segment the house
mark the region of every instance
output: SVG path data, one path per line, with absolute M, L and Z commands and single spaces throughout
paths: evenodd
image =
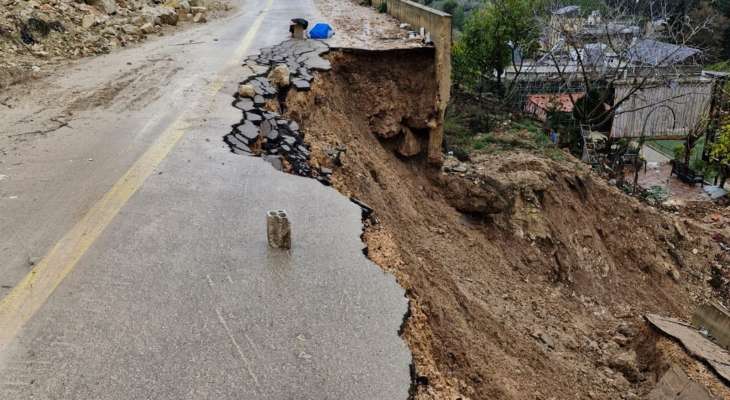
M 536 94 L 528 95 L 524 109 L 526 113 L 530 114 L 539 120 L 545 122 L 548 117 L 548 113 L 552 112 L 567 113 L 572 113 L 574 108 L 574 104 L 580 99 L 585 96 L 585 93 L 557 94 L 551 94 Z
M 711 105 L 715 80 L 701 76 L 689 76 L 668 81 L 662 80 L 654 80 L 647 82 L 646 87 L 630 96 L 623 104 L 616 109 L 610 134 L 611 138 L 634 138 L 643 136 L 658 139 L 679 139 L 684 137 L 699 125 L 708 116 Z M 620 81 L 615 83 L 615 99 L 623 99 L 630 95 L 634 87 L 630 81 Z
M 568 32 L 577 32 L 581 27 L 583 23 L 583 19 L 581 15 L 581 6 L 567 6 L 558 9 L 552 12 L 550 18 L 548 25 L 545 29 L 542 40 L 542 48 L 549 51 L 559 44 L 562 38 L 562 34 Z
M 666 67 L 690 64 L 699 65 L 699 58 L 702 54 L 701 50 L 691 47 L 673 44 L 650 39 L 635 40 L 628 50 L 628 58 L 632 64 L 637 66 L 660 67 Z

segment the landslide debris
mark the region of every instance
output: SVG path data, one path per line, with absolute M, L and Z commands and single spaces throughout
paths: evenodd
M 730 394 L 703 365 L 683 356 L 668 342 L 646 327 L 642 314 L 655 313 L 688 319 L 697 304 L 712 299 L 728 300 L 723 282 L 712 286 L 713 276 L 729 276 L 730 256 L 716 237 L 730 238 L 729 226 L 713 227 L 682 215 L 657 210 L 607 184 L 570 155 L 555 157 L 527 146 L 505 147 L 489 152 L 475 152 L 467 162 L 448 157 L 442 169 L 430 169 L 421 150 L 410 148 L 414 141 L 425 143 L 436 88 L 432 53 L 425 49 L 384 52 L 331 52 L 332 71 L 315 75 L 310 92 L 291 91 L 286 98 L 284 115 L 297 122 L 311 151 L 311 166 L 333 170 L 331 184 L 345 195 L 358 198 L 374 210 L 363 234 L 369 258 L 396 276 L 410 298 L 410 314 L 402 332 L 414 355 L 414 399 L 634 399 L 646 396 L 669 369 L 677 365 L 719 399 Z M 409 158 L 398 151 L 407 140 L 409 144 Z
M 16 83 L 40 73 L 59 61 L 100 54 L 141 41 L 151 34 L 163 34 L 166 28 L 190 21 L 201 23 L 206 21 L 206 15 L 219 13 L 229 8 L 227 0 L 167 0 L 166 2 L 154 0 L 0 0 L 0 78 L 0 88 Z

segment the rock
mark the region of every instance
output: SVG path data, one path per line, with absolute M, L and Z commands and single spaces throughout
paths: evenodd
M 537 339 L 550 349 L 554 349 L 555 347 L 555 343 L 552 337 L 546 333 L 539 330 L 533 333 L 532 334 L 533 338 Z
M 105 13 L 111 15 L 109 14 L 114 14 L 116 13 L 118 9 L 115 0 L 100 0 L 95 4 L 96 8 Z
M 398 148 L 398 153 L 406 157 L 411 157 L 416 155 L 420 153 L 422 149 L 421 143 L 417 136 L 413 133 L 411 129 L 407 127 L 403 127 L 403 137 L 401 142 Z
M 667 268 L 667 273 L 676 283 L 680 283 L 681 279 L 681 276 L 679 272 L 674 266 L 668 265 Z
M 109 27 L 105 27 L 102 31 L 102 35 L 113 37 L 117 35 L 117 29 L 113 26 L 107 26 Z
M 618 333 L 612 337 L 612 340 L 617 344 L 622 347 L 626 347 L 630 342 L 630 340 L 625 336 L 619 333 Z
M 130 24 L 126 24 L 121 27 L 121 28 L 123 32 L 128 34 L 135 35 L 140 34 L 140 28 L 134 25 Z
M 82 19 L 82 26 L 84 29 L 88 29 L 92 27 L 96 22 L 96 19 L 94 15 L 90 14 L 86 14 Z
M 284 64 L 280 64 L 275 67 L 271 71 L 268 76 L 268 80 L 272 83 L 271 84 L 277 88 L 284 88 L 290 86 L 290 71 L 288 67 Z
M 609 359 L 609 367 L 614 370 L 620 372 L 629 382 L 634 383 L 639 382 L 641 375 L 636 360 L 636 354 L 634 350 L 629 350 Z
M 201 7 L 206 8 L 207 6 L 207 0 L 189 0 L 191 7 Z
M 144 23 L 140 28 L 141 32 L 142 32 L 145 34 L 150 34 L 155 32 L 155 28 L 153 24 L 151 23 Z
M 637 330 L 629 324 L 625 322 L 623 322 L 617 327 L 616 332 L 618 333 L 629 338 L 636 336 L 637 332 Z
M 381 110 L 370 116 L 369 121 L 371 131 L 379 137 L 383 139 L 388 139 L 397 136 L 401 131 L 401 122 L 402 118 L 400 116 L 396 116 L 386 110 Z
M 208 22 L 204 13 L 196 13 L 193 18 L 193 22 L 196 23 L 203 23 Z
M 191 10 L 191 6 L 188 0 L 167 0 L 164 5 L 173 9 L 179 9 L 188 12 Z
M 248 84 L 243 84 L 239 86 L 239 90 L 238 92 L 239 96 L 246 98 L 253 98 L 257 95 L 253 86 Z
M 177 25 L 178 21 L 179 21 L 179 17 L 175 9 L 166 6 L 157 7 L 157 12 L 158 12 L 157 16 L 161 24 L 173 25 L 173 26 Z
M 190 12 L 194 14 L 201 13 L 207 13 L 207 7 L 198 6 L 194 6 L 190 8 Z

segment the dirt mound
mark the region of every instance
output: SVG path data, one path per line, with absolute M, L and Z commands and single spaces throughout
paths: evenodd
M 425 49 L 394 52 L 332 53 L 333 70 L 316 77 L 311 92 L 289 92 L 286 115 L 300 123 L 316 166 L 333 168 L 332 185 L 345 195 L 357 197 L 376 210 L 363 235 L 369 257 L 400 280 L 411 301 L 411 313 L 402 332 L 414 355 L 414 399 L 605 399 L 636 398 L 650 392 L 665 367 L 648 359 L 661 356 L 648 350 L 643 313 L 649 312 L 688 318 L 695 305 L 719 294 L 708 284 L 714 265 L 727 272 L 728 262 L 707 226 L 656 210 L 606 184 L 568 154 L 562 162 L 523 150 L 478 155 L 468 164 L 449 159 L 441 170 L 429 168 L 423 156 L 406 159 L 396 154 L 405 134 L 382 135 L 381 125 L 411 127 L 419 141 L 426 140 L 419 124 L 430 117 L 435 86 L 431 53 Z
M 227 0 L 170 0 L 164 2 L 153 0 L 55 0 L 0 0 L 0 84 L 0 88 L 40 74 L 48 66 L 63 60 L 106 53 L 114 49 L 144 40 L 149 34 L 162 34 L 165 27 L 174 26 L 180 22 L 193 21 L 196 15 L 214 15 L 229 8 Z M 206 19 L 199 17 L 197 21 L 202 22 Z

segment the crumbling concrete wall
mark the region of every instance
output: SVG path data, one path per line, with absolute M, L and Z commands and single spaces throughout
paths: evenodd
M 730 314 L 726 308 L 713 303 L 699 306 L 693 317 L 692 322 L 695 327 L 703 327 L 708 330 L 709 334 L 715 339 L 718 344 L 726 349 L 730 349 Z
M 450 100 L 451 80 L 452 23 L 451 15 L 408 0 L 372 0 L 373 5 L 377 7 L 383 3 L 387 3 L 387 12 L 396 18 L 409 24 L 416 29 L 423 28 L 430 36 L 436 48 L 436 73 L 438 82 L 438 96 L 436 103 L 438 114 L 438 120 L 431 129 L 429 140 L 428 157 L 431 162 L 440 164 L 442 160 L 443 124 L 446 108 Z

